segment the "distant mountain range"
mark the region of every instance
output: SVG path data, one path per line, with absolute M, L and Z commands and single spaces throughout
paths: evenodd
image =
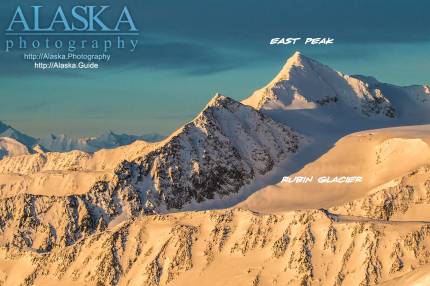
M 164 139 L 164 136 L 157 134 L 134 135 L 122 134 L 116 134 L 111 131 L 109 131 L 97 137 L 91 137 L 73 138 L 66 135 L 54 135 L 52 134 L 45 138 L 38 140 L 38 144 L 51 151 L 61 152 L 65 152 L 73 150 L 78 150 L 88 152 L 95 152 L 101 149 L 109 149 L 130 144 L 137 140 L 141 140 L 151 142 L 155 142 Z
M 44 138 L 39 139 L 31 137 L 0 121 L 0 138 L 3 138 L 2 144 L 0 144 L 0 157 L 34 153 L 42 150 L 46 152 L 66 152 L 74 150 L 78 150 L 86 152 L 95 152 L 101 149 L 109 149 L 130 144 L 138 140 L 154 142 L 164 139 L 164 136 L 157 134 L 134 135 L 120 134 L 116 134 L 111 131 L 109 131 L 97 137 L 86 137 L 76 138 L 65 135 L 56 135 L 52 134 Z M 16 147 L 21 144 L 24 146 Z M 8 140 L 5 138 L 12 139 L 14 140 Z

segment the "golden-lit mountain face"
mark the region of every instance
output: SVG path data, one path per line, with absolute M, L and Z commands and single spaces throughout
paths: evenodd
M 153 285 L 408 285 L 428 280 L 430 252 L 430 126 L 428 121 L 428 89 L 424 86 L 398 87 L 381 83 L 370 77 L 344 75 L 296 52 L 275 79 L 241 103 L 218 93 L 195 118 L 161 141 L 151 143 L 138 140 L 131 144 L 88 152 L 81 151 L 51 152 L 36 142 L 20 142 L 29 137 L 5 125 L 16 138 L 0 138 L 0 151 L 3 157 L 0 161 L 0 285 Z M 129 138 L 109 134 L 108 138 L 123 139 L 128 142 Z

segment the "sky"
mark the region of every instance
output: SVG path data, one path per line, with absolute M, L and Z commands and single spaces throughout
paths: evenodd
M 380 81 L 401 85 L 430 84 L 430 22 L 428 16 L 430 1 L 412 0 L 407 1 L 389 0 L 292 0 L 200 1 L 194 0 L 172 1 L 149 0 L 85 1 L 86 5 L 112 5 L 112 14 L 119 13 L 123 6 L 127 5 L 140 32 L 139 45 L 134 53 L 113 51 L 111 62 L 98 70 L 84 71 L 36 71 L 30 62 L 23 60 L 23 51 L 4 52 L 6 30 L 17 6 L 35 5 L 33 1 L 11 1 L 1 4 L 0 15 L 0 119 L 23 132 L 36 137 L 44 137 L 51 133 L 75 136 L 94 136 L 109 130 L 116 132 L 137 134 L 150 133 L 168 134 L 196 116 L 217 91 L 240 101 L 270 81 L 274 77 L 291 54 L 297 50 L 344 73 L 373 75 Z M 292 46 L 269 46 L 269 40 L 275 37 L 330 37 L 335 39 L 334 45 L 312 47 L 299 44 Z M 72 5 L 79 5 L 81 1 L 61 1 L 45 5 L 42 15 L 48 15 L 61 4 L 65 10 Z

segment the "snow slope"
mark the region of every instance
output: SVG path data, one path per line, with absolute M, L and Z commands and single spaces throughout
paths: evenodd
M 115 168 L 122 162 L 126 160 L 132 160 L 144 153 L 146 149 L 151 148 L 150 144 L 140 141 L 133 143 L 133 144 L 112 149 L 101 150 L 94 153 L 87 153 L 80 151 L 73 151 L 64 153 L 52 152 L 40 152 L 32 155 L 13 157 L 6 157 L 0 160 L 0 180 L 2 183 L 0 187 L 0 197 L 10 197 L 20 194 L 24 194 L 65 196 L 73 194 L 80 194 L 88 192 L 95 183 L 101 180 L 109 180 L 113 175 Z
M 285 174 L 291 177 L 301 176 L 314 177 L 312 183 L 293 183 L 281 182 L 275 185 L 266 187 L 252 195 L 237 206 L 255 211 L 269 212 L 299 209 L 329 207 L 367 196 L 373 190 L 423 166 L 430 164 L 430 125 L 422 125 L 365 131 L 348 135 L 340 140 L 325 154 L 316 160 L 308 164 L 304 168 L 293 174 Z M 321 184 L 317 182 L 317 178 L 322 176 L 359 176 L 363 177 L 363 183 L 345 184 Z
M 256 91 L 248 98 L 241 102 L 262 111 L 276 121 L 283 123 L 319 141 L 329 141 L 330 145 L 343 136 L 356 131 L 378 128 L 407 125 L 430 124 L 430 87 L 418 85 L 403 87 L 382 83 L 372 77 L 359 75 L 349 76 L 336 71 L 325 65 L 296 52 L 286 63 L 277 76 L 264 87 Z
M 392 118 L 396 116 L 395 109 L 390 102 L 388 98 L 383 95 L 379 89 L 373 88 L 364 82 L 356 78 L 337 72 L 326 66 L 318 62 L 304 56 L 297 51 L 287 62 L 277 76 L 265 87 L 257 91 L 250 97 L 242 102 L 258 109 L 283 109 L 287 110 L 304 109 L 317 109 L 325 106 L 340 105 L 347 107 L 357 112 L 366 117 L 379 116 Z
M 30 154 L 30 153 L 27 147 L 16 140 L 6 137 L 0 137 L 0 159 L 5 156 L 14 156 L 25 155 Z
M 34 138 L 26 135 L 22 133 L 8 125 L 0 121 L 0 137 L 6 137 L 14 139 L 30 148 L 36 143 L 37 139 Z
M 380 285 L 384 286 L 423 286 L 430 285 L 430 265 L 424 265 L 398 278 L 393 279 L 385 282 Z

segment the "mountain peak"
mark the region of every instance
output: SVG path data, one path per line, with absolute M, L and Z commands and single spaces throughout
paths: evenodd
M 296 51 L 292 56 L 288 58 L 288 59 L 278 74 L 274 79 L 274 81 L 287 80 L 290 78 L 290 74 L 294 68 L 306 69 L 311 67 L 311 63 L 313 62 L 318 63 L 313 60 L 305 56 L 300 52 Z
M 203 118 L 213 118 L 213 114 L 214 110 L 227 110 L 234 109 L 234 106 L 239 105 L 240 105 L 240 103 L 233 99 L 229 97 L 223 95 L 219 93 L 216 93 L 213 98 L 212 98 L 198 115 L 193 120 L 193 122 L 198 122 Z
M 216 107 L 225 106 L 226 104 L 230 104 L 236 101 L 228 97 L 223 95 L 220 93 L 216 93 L 212 99 L 207 104 L 205 109 L 209 107 Z
M 391 118 L 395 117 L 395 111 L 390 102 L 375 85 L 376 80 L 370 78 L 354 77 L 342 74 L 325 65 L 303 55 L 299 52 L 295 52 L 288 60 L 276 77 L 267 85 L 261 89 L 256 91 L 253 95 L 241 102 L 258 109 L 300 109 L 300 110 L 324 108 L 335 105 L 344 108 L 349 108 L 354 113 L 358 111 L 361 115 L 366 117 L 373 116 L 381 116 Z
M 300 51 L 296 51 L 287 61 L 299 63 L 304 59 L 306 58 Z

